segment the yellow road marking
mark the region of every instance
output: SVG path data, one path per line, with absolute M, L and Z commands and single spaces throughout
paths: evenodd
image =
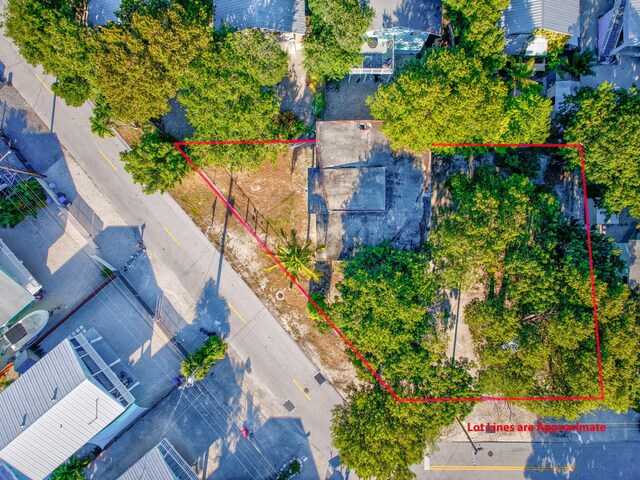
M 36 77 L 44 87 L 50 94 L 53 94 L 53 92 L 40 76 L 38 74 L 34 74 Z
M 311 399 L 307 393 L 304 390 L 296 381 L 296 380 L 292 378 L 293 382 L 303 394 L 308 400 L 312 400 Z
M 228 302 L 227 303 L 229 307 L 244 324 L 248 324 L 247 323 L 245 320 L 235 308 L 235 307 Z
M 106 155 L 102 150 L 99 150 L 99 152 L 103 157 L 109 164 L 113 169 L 115 171 L 117 171 L 117 167 L 116 166 Z
M 526 470 L 547 471 L 572 471 L 576 470 L 576 466 L 557 466 L 553 467 L 551 466 L 547 467 L 525 466 L 437 466 L 431 465 L 427 470 L 456 471 L 522 471 Z
M 173 234 L 166 226 L 163 226 L 164 229 L 174 241 L 178 246 L 180 246 L 180 242 L 179 241 Z

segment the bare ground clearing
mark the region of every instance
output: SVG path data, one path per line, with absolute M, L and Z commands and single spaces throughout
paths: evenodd
M 344 352 L 345 345 L 333 330 L 323 334 L 318 331 L 306 312 L 307 299 L 295 288 L 290 289 L 288 280 L 284 278 L 280 270 L 268 272 L 264 268 L 274 264 L 246 229 L 233 217 L 227 214 L 227 209 L 196 173 L 188 176 L 179 187 L 172 190 L 171 194 L 198 226 L 220 250 L 224 236 L 224 256 L 239 273 L 256 294 L 339 391 L 343 396 L 356 377 L 355 369 Z M 266 243 L 273 252 L 280 241 L 277 232 L 281 229 L 286 232 L 295 229 L 301 239 L 307 238 L 309 225 L 307 209 L 307 170 L 313 161 L 311 148 L 300 148 L 286 152 L 275 164 L 265 164 L 259 170 L 234 174 L 232 183 L 229 173 L 221 169 L 208 168 L 204 170 L 225 197 L 234 200 L 234 207 Z M 278 292 L 284 292 L 284 300 L 275 299 Z

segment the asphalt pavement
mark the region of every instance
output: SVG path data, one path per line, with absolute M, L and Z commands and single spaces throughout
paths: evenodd
M 553 479 L 582 480 L 611 479 L 638 480 L 640 475 L 635 459 L 640 448 L 640 441 L 596 441 L 588 443 L 562 442 L 557 441 L 528 443 L 520 442 L 486 442 L 475 445 L 482 449 L 475 455 L 472 447 L 467 443 L 439 443 L 440 450 L 425 460 L 421 469 L 415 469 L 420 479 L 429 480 L 549 480 Z
M 244 361 L 250 363 L 252 375 L 283 404 L 288 400 L 294 408 L 290 413 L 283 407 L 282 413 L 300 419 L 314 451 L 319 472 L 323 477 L 328 461 L 334 454 L 329 431 L 331 408 L 343 400 L 328 382 L 319 384 L 313 376 L 319 371 L 227 262 L 222 263 L 219 286 L 215 284 L 220 256 L 217 251 L 170 196 L 165 194 L 145 195 L 124 170 L 118 156 L 127 146 L 117 138 L 100 139 L 90 133 L 91 106 L 86 104 L 79 108 L 69 107 L 62 101 L 55 99 L 50 86 L 56 80 L 38 67 L 31 67 L 19 56 L 15 47 L 6 37 L 0 37 L 0 60 L 4 66 L 5 78 L 11 72 L 13 85 L 46 125 L 50 125 L 55 136 L 129 225 L 144 226 L 144 241 L 152 259 L 154 273 L 158 270 L 151 288 L 146 278 L 137 279 L 144 283 L 137 286 L 148 303 L 154 305 L 160 291 L 177 292 L 185 305 L 201 306 L 201 310 L 192 320 L 186 336 L 177 335 L 190 351 L 196 340 L 202 342 L 194 332 L 200 324 L 208 329 L 224 323 L 230 345 Z M 59 158 L 42 159 L 44 167 L 49 160 L 52 164 Z

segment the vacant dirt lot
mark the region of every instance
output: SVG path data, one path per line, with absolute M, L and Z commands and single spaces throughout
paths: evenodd
M 344 344 L 333 330 L 323 334 L 319 333 L 306 313 L 306 299 L 296 288 L 290 289 L 288 280 L 284 278 L 280 270 L 268 272 L 264 270 L 273 263 L 256 241 L 237 219 L 227 213 L 227 209 L 202 180 L 199 176 L 192 174 L 186 178 L 182 185 L 172 191 L 172 195 L 200 228 L 217 247 L 224 250 L 224 255 L 284 327 L 328 377 L 340 392 L 344 393 L 355 377 L 355 370 L 344 352 Z M 208 168 L 205 172 L 225 197 L 233 201 L 234 207 L 273 252 L 280 242 L 279 231 L 296 230 L 302 240 L 316 237 L 308 230 L 310 224 L 307 212 L 307 170 L 312 164 L 312 149 L 304 147 L 290 150 L 274 164 L 266 164 L 257 171 L 234 174 L 232 179 L 228 172 L 221 169 Z M 284 293 L 284 299 L 276 300 L 277 292 Z

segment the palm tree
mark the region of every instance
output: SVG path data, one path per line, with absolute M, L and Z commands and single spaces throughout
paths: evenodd
M 109 106 L 103 98 L 99 97 L 96 101 L 93 110 L 93 115 L 90 119 L 91 132 L 101 138 L 109 137 L 113 137 L 114 134 L 110 127 L 112 114 Z
M 325 248 L 323 246 L 313 250 L 312 243 L 308 240 L 303 242 L 298 239 L 296 230 L 292 230 L 288 236 L 281 228 L 280 234 L 285 243 L 278 246 L 278 250 L 274 257 L 284 266 L 290 276 L 291 280 L 289 288 L 293 286 L 293 280 L 298 281 L 303 276 L 309 279 L 317 282 L 323 274 L 316 270 L 313 265 L 315 254 Z M 276 264 L 264 269 L 268 272 L 273 271 L 281 266 Z M 284 276 L 289 277 L 285 272 Z
M 49 478 L 52 480 L 85 480 L 86 476 L 84 472 L 85 468 L 91 463 L 90 459 L 73 456 L 69 461 L 63 464 L 50 474 Z
M 578 78 L 582 76 L 590 76 L 595 74 L 593 68 L 596 64 L 596 60 L 594 51 L 589 49 L 582 51 L 574 51 L 568 63 L 563 66 L 564 70 L 571 75 Z
M 508 80 L 511 84 L 513 90 L 512 95 L 517 96 L 518 88 L 528 84 L 538 83 L 531 78 L 535 73 L 534 67 L 535 60 L 532 56 L 532 58 L 525 59 L 521 57 L 511 57 L 505 69 L 505 73 L 507 74 Z
M 90 123 L 91 133 L 94 134 L 103 139 L 107 137 L 113 137 L 114 135 L 113 131 L 110 128 L 109 118 L 99 117 L 94 116 L 90 118 Z

